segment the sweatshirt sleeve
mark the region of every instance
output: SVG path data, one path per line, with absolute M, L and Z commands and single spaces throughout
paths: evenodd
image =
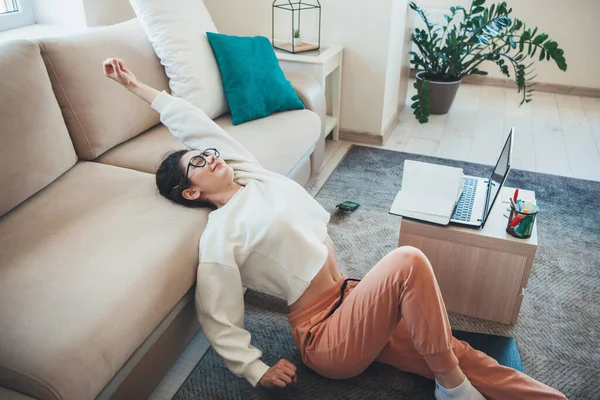
M 251 385 L 255 386 L 270 367 L 260 360 L 262 352 L 250 344 L 251 336 L 249 332 L 244 329 L 244 305 L 243 290 L 239 268 L 213 263 L 199 263 L 196 292 L 196 306 L 198 317 L 204 333 L 208 341 L 214 349 L 224 360 L 229 370 L 237 376 L 245 378 Z
M 184 99 L 171 96 L 162 90 L 152 103 L 152 108 L 160 113 L 160 120 L 181 143 L 194 150 L 204 150 L 208 148 L 217 148 L 226 162 L 249 162 L 258 165 L 258 163 L 250 153 L 238 142 L 229 135 L 200 109 L 194 106 Z

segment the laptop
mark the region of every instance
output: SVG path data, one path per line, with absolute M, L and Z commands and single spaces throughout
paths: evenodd
M 450 220 L 450 223 L 483 228 L 490 214 L 493 205 L 507 177 L 511 167 L 514 127 L 512 127 L 491 176 L 488 178 L 469 176 L 463 176 L 463 182 L 462 193 L 457 202 Z

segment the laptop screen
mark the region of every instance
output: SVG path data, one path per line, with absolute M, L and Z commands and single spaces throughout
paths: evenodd
M 511 158 L 514 128 L 512 128 L 509 134 L 503 149 L 492 173 L 488 186 L 488 190 L 481 228 L 484 225 L 491 211 L 491 209 L 502 186 L 507 176 L 510 169 Z

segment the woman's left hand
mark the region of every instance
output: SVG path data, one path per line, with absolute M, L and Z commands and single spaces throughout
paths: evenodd
M 260 380 L 259 384 L 264 387 L 270 388 L 277 387 L 284 388 L 289 384 L 297 382 L 296 373 L 296 366 L 287 360 L 281 358 L 274 366 L 270 367 Z
M 114 58 L 107 58 L 103 63 L 103 68 L 105 76 L 113 80 L 127 88 L 131 88 L 135 85 L 136 79 L 135 75 L 130 71 L 122 60 Z

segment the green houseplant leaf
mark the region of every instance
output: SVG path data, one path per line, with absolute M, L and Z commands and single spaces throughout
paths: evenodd
M 417 50 L 409 53 L 412 65 L 418 70 L 424 71 L 424 79 L 414 84 L 420 93 L 411 99 L 414 116 L 422 123 L 427 122 L 429 115 L 430 81 L 455 82 L 469 75 L 485 75 L 488 73 L 480 68 L 482 63 L 493 62 L 505 77 L 514 77 L 522 104 L 532 101 L 534 72 L 533 68 L 534 62 L 553 61 L 561 71 L 567 71 L 567 64 L 563 51 L 555 41 L 551 40 L 547 33 L 538 33 L 538 27 L 528 28 L 524 22 L 511 16 L 512 10 L 505 1 L 486 6 L 486 0 L 472 0 L 469 7 L 453 6 L 444 17 L 444 21 L 441 25 L 430 21 L 426 12 L 413 2 L 409 3 L 410 8 L 417 13 L 425 25 L 425 29 L 415 29 L 412 40 Z

